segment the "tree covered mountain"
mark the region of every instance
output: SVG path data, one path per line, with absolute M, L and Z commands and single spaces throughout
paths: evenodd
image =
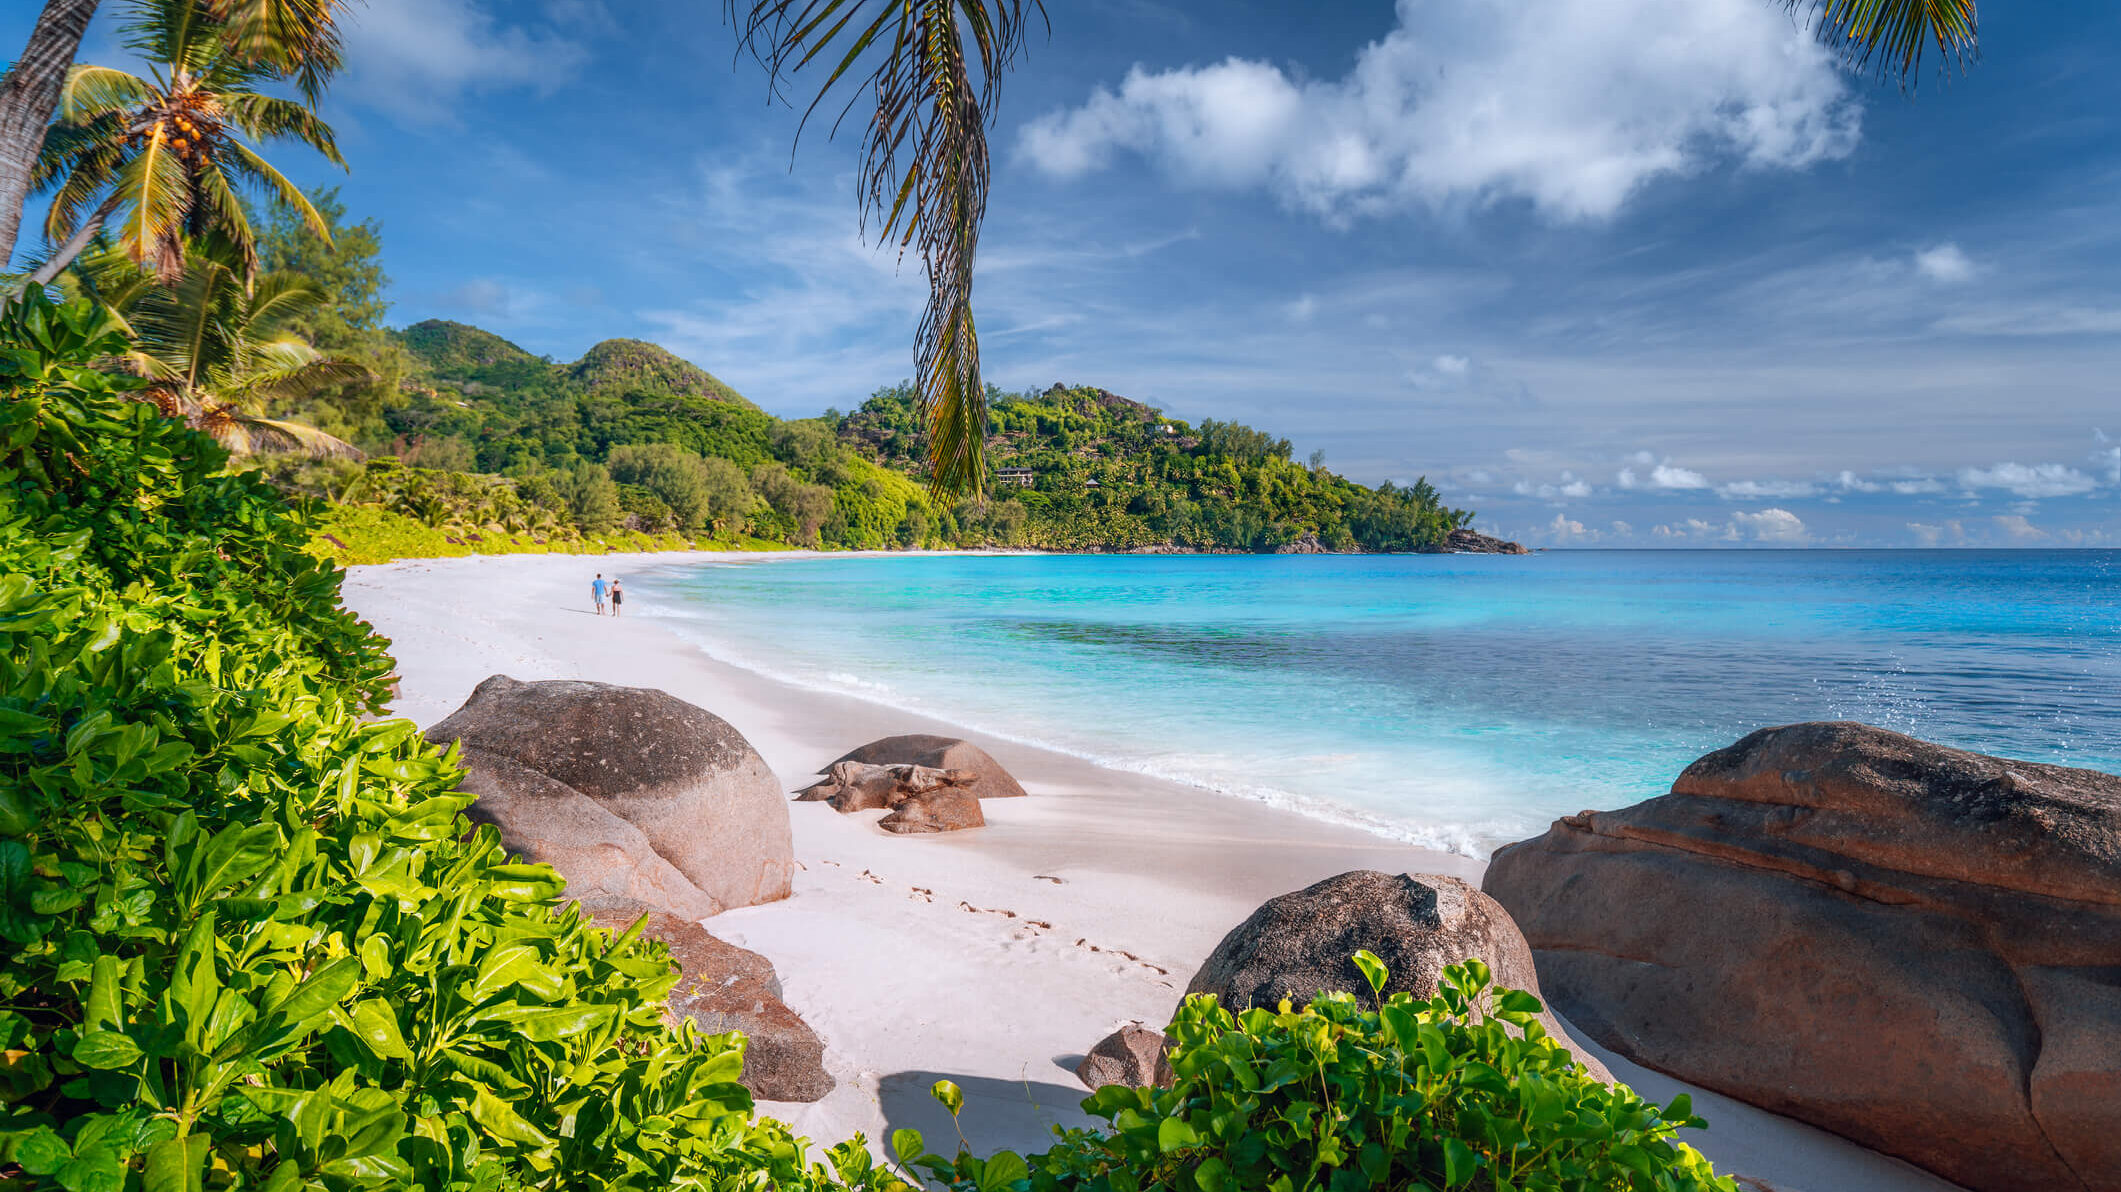
M 1238 424 L 1209 420 L 1193 425 L 1099 388 L 1056 386 L 1041 392 L 990 392 L 989 457 L 996 469 L 987 501 L 939 499 L 931 491 L 913 391 L 906 384 L 879 390 L 852 413 L 788 420 L 768 415 L 711 374 L 650 343 L 606 340 L 572 363 L 551 362 L 474 326 L 431 320 L 390 334 L 408 362 L 394 398 L 381 404 L 364 434 L 382 455 L 354 478 L 323 464 L 285 470 L 287 482 L 356 505 L 380 505 L 432 527 L 455 526 L 465 534 L 606 535 L 623 529 L 688 537 L 741 535 L 785 544 L 845 548 L 997 546 L 1090 551 L 1436 551 L 1471 515 L 1445 507 L 1430 485 L 1368 487 L 1292 458 L 1289 442 Z

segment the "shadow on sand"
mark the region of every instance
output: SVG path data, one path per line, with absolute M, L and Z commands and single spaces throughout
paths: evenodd
M 921 1132 L 929 1150 L 948 1156 L 957 1152 L 959 1128 L 978 1155 L 1005 1148 L 1023 1153 L 1042 1151 L 1052 1146 L 1054 1126 L 1084 1126 L 1095 1122 L 1078 1108 L 1089 1092 L 1073 1082 L 1066 1085 L 1027 1079 L 1013 1081 L 928 1071 L 907 1071 L 885 1075 L 879 1082 L 879 1102 L 890 1131 L 911 1127 Z M 963 1108 L 955 1129 L 947 1111 L 930 1096 L 933 1084 L 942 1079 L 952 1080 L 963 1092 Z

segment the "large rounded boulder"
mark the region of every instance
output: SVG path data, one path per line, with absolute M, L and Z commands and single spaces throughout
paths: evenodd
M 975 798 L 1023 797 L 1027 792 L 1004 767 L 982 748 L 961 739 L 927 734 L 910 734 L 881 739 L 859 747 L 838 758 L 822 772 L 829 772 L 835 764 L 850 762 L 873 766 L 910 765 L 940 770 L 964 772 L 972 776 L 965 786 Z
M 468 774 L 462 788 L 480 796 L 469 815 L 499 828 L 505 847 L 529 860 L 549 863 L 568 879 L 571 895 L 589 901 L 636 901 L 689 919 L 788 897 L 793 866 L 791 829 L 779 782 L 747 739 L 721 718 L 660 691 L 577 681 L 524 682 L 496 675 L 481 683 L 462 707 L 426 732 L 434 743 L 459 743 Z
M 1983 1192 L 2038 1188 L 2070 1192 L 2121 1192 L 2121 777 L 1984 756 L 1853 723 L 1813 723 L 1763 730 L 1693 763 L 1664 796 L 1620 810 L 1566 816 L 1542 836 L 1496 852 L 1483 886 L 1523 926 L 1553 1004 L 1591 1038 L 1646 1066 L 1833 1131 Z
M 1507 912 L 1493 900 L 1458 878 L 1440 875 L 1352 871 L 1268 901 L 1225 936 L 1188 985 L 1187 994 L 1213 993 L 1226 1008 L 1273 1007 L 1285 996 L 1300 1004 L 1323 991 L 1349 992 L 1367 998 L 1371 988 L 1352 958 L 1359 949 L 1376 954 L 1390 971 L 1385 993 L 1407 992 L 1421 999 L 1433 996 L 1445 968 L 1475 957 L 1485 962 L 1498 985 L 1540 994 L 1532 953 Z M 1547 1032 L 1600 1080 L 1612 1080 L 1605 1067 L 1572 1040 L 1550 1011 L 1540 1017 Z

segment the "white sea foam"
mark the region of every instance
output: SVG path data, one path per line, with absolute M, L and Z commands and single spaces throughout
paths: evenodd
M 1080 759 L 1101 767 L 1248 800 L 1387 839 L 1482 860 L 1501 844 L 1533 834 L 1546 826 L 1534 816 L 1499 816 L 1464 822 L 1427 822 L 1379 814 L 1336 800 L 1229 777 L 1229 771 L 1244 769 L 1260 760 L 1224 754 L 1172 754 L 1153 757 L 1132 756 L 1083 742 L 1059 739 L 955 707 L 945 707 L 850 672 L 833 670 L 813 674 L 799 666 L 770 662 L 713 629 L 679 599 L 647 605 L 679 635 L 710 658 L 788 687 L 858 699 L 939 720 L 965 731 Z M 1447 807 L 1488 802 L 1491 792 L 1435 784 L 1418 792 L 1424 804 Z M 1306 760 L 1322 763 L 1357 759 L 1359 754 L 1309 754 Z

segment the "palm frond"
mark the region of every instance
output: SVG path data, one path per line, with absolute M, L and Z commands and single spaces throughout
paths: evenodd
M 224 40 L 239 58 L 265 66 L 279 78 L 292 78 L 308 103 L 314 104 L 322 95 L 326 81 L 342 64 L 341 32 L 335 20 L 340 0 L 210 0 L 214 15 L 224 24 Z
M 357 362 L 323 356 L 308 345 L 295 340 L 301 351 L 289 353 L 291 357 L 306 354 L 309 358 L 298 363 L 269 366 L 265 363 L 270 351 L 260 351 L 250 371 L 232 381 L 224 392 L 231 402 L 247 409 L 258 410 L 272 403 L 298 400 L 334 386 L 373 381 L 374 373 Z
M 1820 40 L 1836 50 L 1846 63 L 1860 71 L 1876 70 L 1879 76 L 1909 86 L 1918 74 L 1925 51 L 1933 45 L 1943 68 L 1965 70 L 1978 56 L 1976 0 L 1786 0 L 1791 8 L 1809 7 L 1811 22 Z
M 249 147 L 231 138 L 226 147 L 232 159 L 229 164 L 239 172 L 257 181 L 273 192 L 276 199 L 296 212 L 310 232 L 329 243 L 329 227 L 302 191 Z
M 124 115 L 157 102 L 161 96 L 152 84 L 126 71 L 91 65 L 76 65 L 69 74 L 61 94 L 57 117 L 62 123 L 79 124 L 101 116 L 116 114 Z
M 262 140 L 292 137 L 316 149 L 334 164 L 344 169 L 348 166 L 337 147 L 333 130 L 311 109 L 303 104 L 277 97 L 252 93 L 237 92 L 221 96 L 221 103 L 235 124 L 251 137 Z
M 246 310 L 246 326 L 248 334 L 261 337 L 275 333 L 292 321 L 317 310 L 329 299 L 315 279 L 289 270 L 276 270 L 253 279 Z
M 365 456 L 358 448 L 316 428 L 295 422 L 265 418 L 249 414 L 225 403 L 208 400 L 190 420 L 195 428 L 209 435 L 235 455 L 274 454 L 305 454 L 313 458 L 361 459 Z
M 858 79 L 842 117 L 867 95 L 875 105 L 865 136 L 859 187 L 865 231 L 874 218 L 880 241 L 918 249 L 931 291 L 916 340 L 916 373 L 935 490 L 983 493 L 986 413 L 971 295 L 977 242 L 991 183 L 986 135 L 1001 79 L 1023 48 L 1031 17 L 1045 18 L 1044 0 L 754 0 L 739 25 L 741 42 L 766 68 L 776 92 L 784 78 L 813 64 L 832 64 L 805 115 L 805 122 L 840 83 Z M 730 17 L 736 20 L 737 0 L 726 0 Z
M 128 209 L 119 227 L 119 239 L 136 262 L 151 266 L 159 277 L 171 280 L 183 272 L 182 229 L 190 207 L 187 171 L 167 141 L 163 128 L 158 126 L 148 132 L 141 146 L 118 172 L 116 184 Z

